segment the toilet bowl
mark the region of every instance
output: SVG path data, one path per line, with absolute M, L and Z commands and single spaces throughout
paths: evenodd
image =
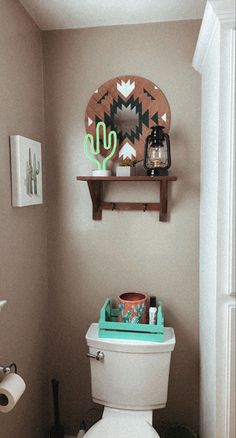
M 140 412 L 140 411 L 129 413 L 128 411 L 116 410 L 110 408 L 108 413 L 106 410 L 106 406 L 104 410 L 103 418 L 97 423 L 85 434 L 86 438 L 144 438 L 161 438 L 151 425 L 146 417 L 147 417 L 147 412 Z
M 104 406 L 103 417 L 85 434 L 86 438 L 158 438 L 159 436 L 152 426 L 152 410 L 166 407 L 171 354 L 175 346 L 175 337 L 174 330 L 169 327 L 165 329 L 163 342 L 156 342 L 121 339 L 99 338 L 98 324 L 92 324 L 86 335 L 86 339 L 89 349 L 92 396 L 93 401 Z

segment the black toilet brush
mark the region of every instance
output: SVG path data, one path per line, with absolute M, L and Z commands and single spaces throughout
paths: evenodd
M 64 429 L 63 425 L 60 424 L 59 407 L 59 381 L 55 379 L 51 379 L 53 394 L 54 419 L 54 424 L 50 432 L 50 438 L 64 438 Z

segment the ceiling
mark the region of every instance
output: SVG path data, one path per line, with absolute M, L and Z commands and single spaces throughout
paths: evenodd
M 154 22 L 196 19 L 202 18 L 206 2 L 206 0 L 19 0 L 42 30 L 66 29 L 116 25 L 123 24 L 148 23 Z

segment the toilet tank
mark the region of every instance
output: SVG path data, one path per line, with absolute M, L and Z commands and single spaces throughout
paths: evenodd
M 167 400 L 167 396 L 171 355 L 175 345 L 175 337 L 174 330 L 169 327 L 165 328 L 164 338 L 164 342 L 137 341 L 124 339 L 111 339 L 98 337 L 98 324 L 94 323 L 90 327 L 86 335 L 86 341 L 89 348 L 89 353 L 96 356 L 98 352 L 102 352 L 104 356 L 102 360 L 90 359 L 92 397 L 94 402 L 107 406 L 120 409 L 149 410 L 157 409 L 165 407 Z

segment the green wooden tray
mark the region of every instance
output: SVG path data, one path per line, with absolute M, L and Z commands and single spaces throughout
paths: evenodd
M 125 339 L 136 340 L 150 341 L 157 342 L 163 342 L 164 338 L 164 321 L 161 304 L 158 303 L 157 324 L 145 324 L 125 323 L 117 322 L 118 314 L 118 309 L 111 307 L 110 299 L 106 299 L 106 300 L 100 311 L 99 328 L 99 337 L 102 338 Z

